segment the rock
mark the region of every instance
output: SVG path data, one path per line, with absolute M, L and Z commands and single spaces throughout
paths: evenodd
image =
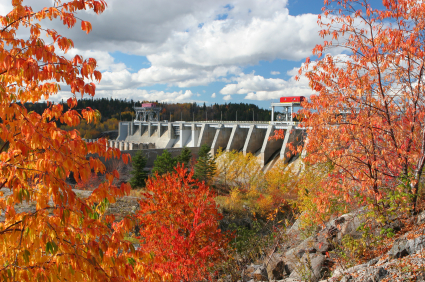
M 389 252 L 388 253 L 389 257 L 392 258 L 401 258 L 415 253 L 425 248 L 425 236 L 421 236 L 416 238 L 408 240 L 404 238 L 402 238 L 394 242 L 393 246 Z
M 364 221 L 361 214 L 359 213 L 350 213 L 342 216 L 335 220 L 334 225 L 339 231 L 337 235 L 337 240 L 342 240 L 343 236 L 349 235 L 355 239 L 361 238 L 362 234 L 358 231 L 357 230 L 363 221 Z
M 417 224 L 420 224 L 425 223 L 425 210 L 423 211 L 418 215 L 417 220 Z
M 346 275 L 339 281 L 342 282 L 348 282 L 352 281 L 352 276 L 350 275 Z
M 366 282 L 376 282 L 380 281 L 388 275 L 388 271 L 385 269 L 381 267 L 379 268 L 369 268 L 367 272 L 366 273 L 367 277 L 369 277 Z
M 368 267 L 374 265 L 379 261 L 380 257 L 376 258 L 369 260 L 366 264 Z
M 290 273 L 288 266 L 285 263 L 282 255 L 280 254 L 274 253 L 267 262 L 267 258 L 265 262 L 266 264 L 266 268 L 269 280 L 280 280 L 289 275 Z
M 310 254 L 306 252 L 301 259 L 296 265 L 295 269 L 293 271 L 290 275 L 289 278 L 302 280 L 303 281 L 317 282 L 322 277 L 321 272 L 323 265 L 325 261 L 325 256 L 319 253 Z
M 244 272 L 246 277 L 249 279 L 253 279 L 253 273 L 258 269 L 263 266 L 261 265 L 256 265 L 252 264 L 247 267 L 245 272 Z
M 268 279 L 267 275 L 267 271 L 265 267 L 262 266 L 253 272 L 253 277 L 254 281 L 267 281 Z
M 297 251 L 289 251 L 285 254 L 286 258 L 291 256 L 291 254 L 295 254 L 298 258 L 300 258 L 306 253 L 319 253 L 324 254 L 328 251 L 331 250 L 331 246 L 329 242 L 328 243 L 326 234 L 322 233 L 320 233 L 314 236 L 312 236 L 306 239 L 298 245 L 295 249 Z

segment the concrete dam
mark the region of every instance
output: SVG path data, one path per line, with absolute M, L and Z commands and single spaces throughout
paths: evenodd
M 133 156 L 138 150 L 142 150 L 148 160 L 147 166 L 152 167 L 154 160 L 166 149 L 174 156 L 179 155 L 183 147 L 190 148 L 194 157 L 196 157 L 201 146 L 205 144 L 212 148 L 210 153 L 214 156 L 220 148 L 226 151 L 236 150 L 245 154 L 250 153 L 257 157 L 260 164 L 265 167 L 270 161 L 280 159 L 287 163 L 294 157 L 287 145 L 291 143 L 295 146 L 303 145 L 306 138 L 306 133 L 305 129 L 298 127 L 298 122 L 293 120 L 294 106 L 300 106 L 305 97 L 301 96 L 281 97 L 279 103 L 271 103 L 271 121 L 267 122 L 261 121 L 196 121 L 190 122 L 182 121 L 170 122 L 165 120 L 160 122 L 160 114 L 161 108 L 154 103 L 146 103 L 139 107 L 135 107 L 136 115 L 133 121 L 119 122 L 118 135 L 117 140 L 109 140 L 107 146 L 117 148 Z M 284 139 L 272 139 L 276 130 L 284 130 Z M 275 107 L 282 107 L 283 111 L 275 113 Z M 95 140 L 86 140 L 90 142 Z
M 303 144 L 305 130 L 297 127 L 295 122 L 278 123 L 276 122 L 236 122 L 224 121 L 194 122 L 146 122 L 134 120 L 136 121 L 122 122 L 119 123 L 119 137 L 115 140 L 110 140 L 108 145 L 124 151 L 128 151 L 156 149 L 180 149 L 186 147 L 195 149 L 206 143 L 211 149 L 211 154 L 215 155 L 220 146 L 223 150 L 230 151 L 235 150 L 256 155 L 264 167 L 272 158 L 278 156 L 286 162 L 290 160 L 292 156 L 290 150 L 286 147 L 290 143 L 296 146 Z M 268 140 L 274 135 L 276 130 L 283 130 L 285 133 L 285 139 L 276 139 Z

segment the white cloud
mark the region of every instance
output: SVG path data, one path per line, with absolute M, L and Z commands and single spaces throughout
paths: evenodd
M 88 35 L 80 29 L 80 22 L 71 31 L 57 21 L 42 21 L 46 28 L 55 28 L 62 34 L 72 39 L 78 49 L 70 50 L 66 56 L 81 54 L 84 58 L 93 57 L 98 61 L 99 68 L 103 73 L 103 78 L 96 91 L 98 96 L 114 94 L 118 97 L 139 99 L 139 95 L 151 95 L 151 92 L 139 92 L 138 88 L 163 84 L 185 88 L 209 84 L 216 81 L 224 81 L 228 83 L 220 92 L 226 101 L 231 99 L 231 94 L 245 94 L 247 99 L 263 100 L 270 96 L 279 96 L 283 93 L 308 92 L 305 83 L 298 84 L 291 80 L 269 79 L 259 76 L 243 74 L 242 68 L 249 65 L 255 66 L 261 60 L 272 61 L 276 59 L 289 60 L 300 60 L 310 55 L 314 46 L 324 40 L 318 35 L 317 15 L 307 14 L 292 17 L 286 7 L 287 0 L 146 0 L 142 1 L 120 0 L 108 0 L 108 7 L 103 14 L 97 15 L 89 11 L 78 12 L 78 18 L 92 22 L 93 31 Z M 117 63 L 109 53 L 115 51 L 147 57 L 151 67 L 141 69 L 132 74 L 123 63 Z M 186 92 L 158 92 L 159 97 L 154 99 L 174 99 L 171 94 L 191 100 L 193 93 L 186 97 Z M 42 7 L 51 5 L 52 0 L 38 0 L 36 5 Z M 0 3 L 0 13 L 9 7 Z M 231 76 L 238 78 L 229 80 Z M 275 71 L 272 75 L 280 74 Z
M 226 101 L 231 100 L 231 95 L 226 95 L 228 96 L 222 97 L 224 98 L 222 99 Z
M 239 94 L 246 95 L 244 99 L 255 100 L 264 100 L 275 99 L 284 96 L 308 96 L 314 93 L 309 86 L 309 83 L 307 78 L 303 76 L 297 81 L 295 77 L 298 73 L 298 68 L 294 68 L 286 73 L 292 77 L 290 79 L 286 80 L 275 78 L 265 78 L 261 76 L 253 74 L 244 74 L 238 77 L 234 77 L 234 81 L 237 83 L 228 84 L 220 90 L 221 94 L 229 96 L 233 94 Z
M 281 73 L 278 71 L 271 71 L 271 75 L 278 75 Z
M 119 51 L 131 54 L 146 56 L 151 64 L 149 68 L 140 69 L 136 75 L 131 75 L 127 82 L 132 85 L 145 86 L 159 84 L 166 84 L 183 88 L 208 84 L 231 75 L 240 75 L 242 66 L 255 65 L 262 60 L 272 61 L 276 59 L 299 60 L 311 55 L 311 51 L 316 44 L 323 41 L 318 34 L 317 15 L 307 14 L 292 17 L 286 7 L 287 1 L 277 0 L 186 0 L 179 1 L 171 0 L 147 0 L 141 1 L 119 0 L 109 0 L 107 10 L 99 16 L 89 12 L 80 12 L 79 17 L 92 22 L 93 30 L 88 36 L 77 27 L 70 31 L 59 25 L 53 25 L 74 40 L 76 47 L 86 50 L 97 50 L 101 52 Z M 111 72 L 117 72 L 116 77 L 121 77 L 122 66 L 116 66 L 117 69 L 106 69 Z M 101 61 L 100 57 L 107 57 L 100 53 L 94 56 Z M 39 0 L 47 3 L 51 0 Z M 122 81 L 113 84 L 122 85 Z
M 105 51 L 91 50 L 80 50 L 76 48 L 69 50 L 64 56 L 69 59 L 79 55 L 83 57 L 83 59 L 96 58 L 97 64 L 97 68 L 99 71 L 120 72 L 126 69 L 126 65 L 123 63 L 116 63 L 113 57 L 109 53 Z
M 213 98 L 216 98 L 216 93 L 214 93 L 210 96 Z

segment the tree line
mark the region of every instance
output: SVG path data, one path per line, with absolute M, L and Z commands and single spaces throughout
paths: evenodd
M 76 108 L 81 110 L 89 107 L 100 112 L 102 116 L 101 121 L 105 121 L 114 118 L 118 120 L 125 121 L 133 120 L 135 116 L 134 107 L 141 107 L 142 103 L 155 102 L 158 106 L 162 108 L 160 114 L 160 120 L 178 121 L 182 120 L 187 121 L 223 120 L 224 121 L 267 121 L 271 120 L 271 111 L 267 109 L 263 109 L 254 104 L 242 103 L 231 103 L 206 105 L 206 103 L 201 104 L 195 103 L 167 103 L 155 101 L 137 101 L 124 99 L 100 98 L 86 98 L 82 99 L 78 99 Z M 41 114 L 49 107 L 45 101 L 41 103 L 25 103 L 25 107 L 29 110 Z M 65 112 L 69 109 L 66 101 L 62 101 L 58 103 L 63 105 Z

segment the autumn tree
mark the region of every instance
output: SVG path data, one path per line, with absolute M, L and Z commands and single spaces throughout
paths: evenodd
M 91 10 L 97 14 L 102 13 L 107 6 L 103 0 L 88 0 L 54 1 L 54 6 L 35 11 L 29 6 L 23 5 L 23 0 L 12 0 L 13 10 L 6 15 L 0 15 L 0 139 L 4 141 L 0 151 L 0 255 L 0 277 L 4 281 L 133 281 L 137 277 L 127 255 L 135 254 L 131 244 L 123 239 L 132 226 L 128 219 L 113 224 L 114 217 L 104 215 L 106 202 L 113 203 L 116 198 L 129 192 L 130 187 L 127 183 L 117 187 L 111 183 L 119 173 L 105 174 L 106 180 L 86 199 L 79 198 L 65 180 L 72 172 L 76 181 L 86 181 L 92 173 L 105 173 L 105 167 L 99 160 L 86 155 L 96 154 L 105 158 L 121 157 L 118 149 L 106 149 L 106 140 L 100 140 L 94 143 L 84 143 L 77 130 L 65 131 L 57 127 L 57 122 L 76 127 L 82 120 L 89 123 L 99 119 L 100 113 L 89 108 L 77 112 L 77 94 L 93 96 L 96 88 L 91 79 L 101 80 L 95 59 L 84 59 L 78 55 L 70 59 L 58 54 L 74 47 L 73 41 L 57 33 L 54 29 L 43 27 L 43 21 L 47 19 L 59 21 L 70 28 L 79 23 L 88 34 L 92 28 L 89 22 L 77 20 L 75 13 L 81 10 Z M 60 104 L 47 103 L 47 107 L 41 115 L 27 110 L 23 105 L 28 102 L 34 103 L 43 98 L 48 99 L 60 90 L 60 82 L 69 86 L 72 94 L 67 101 L 67 110 Z M 22 211 L 17 208 L 26 201 L 34 210 Z
M 425 160 L 425 129 L 424 125 L 425 109 L 424 83 L 425 49 L 424 39 L 425 15 L 425 3 L 414 0 L 383 0 L 381 6 L 373 5 L 372 1 L 364 0 L 325 0 L 324 14 L 319 16 L 318 24 L 323 28 L 319 34 L 327 40 L 314 48 L 313 53 L 320 58 L 313 63 L 308 59 L 300 71 L 308 77 L 310 85 L 315 92 L 310 101 L 303 104 L 305 118 L 303 125 L 308 128 L 309 141 L 306 146 L 308 152 L 306 161 L 312 164 L 328 163 L 333 169 L 315 200 L 319 211 L 328 211 L 330 201 L 348 203 L 353 207 L 357 206 L 368 205 L 382 212 L 386 208 L 388 196 L 398 194 L 401 199 L 406 198 L 403 193 L 410 195 L 410 201 L 414 210 L 417 202 L 418 189 Z M 327 53 L 335 48 L 339 51 L 345 50 L 344 55 L 332 55 Z
M 222 258 L 222 253 L 228 242 L 227 237 L 219 230 L 219 222 L 222 218 L 217 209 L 214 192 L 203 182 L 193 179 L 193 172 L 190 172 L 178 165 L 175 171 L 162 175 L 156 174 L 154 178 L 149 178 L 146 183 L 146 191 L 140 201 L 140 210 L 137 215 L 140 226 L 140 253 L 150 255 L 150 260 L 144 260 L 139 263 L 148 271 L 164 274 L 165 280 L 176 281 L 199 281 L 210 278 L 209 269 Z M 152 275 L 153 280 L 158 276 Z

